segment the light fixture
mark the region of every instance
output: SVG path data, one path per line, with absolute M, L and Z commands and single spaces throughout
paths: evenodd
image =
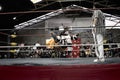
M 13 34 L 9 36 L 11 36 L 11 38 L 16 38 L 18 36 L 14 34 Z
M 11 36 L 11 38 L 16 38 L 17 36 L 15 32 L 9 36 Z
M 2 6 L 0 4 L 0 12 L 2 10 Z
M 31 0 L 34 4 L 39 2 L 43 0 Z
M 12 46 L 16 46 L 18 44 L 15 42 L 11 42 L 10 45 Z
M 13 16 L 13 20 L 16 20 L 18 18 L 14 17 Z

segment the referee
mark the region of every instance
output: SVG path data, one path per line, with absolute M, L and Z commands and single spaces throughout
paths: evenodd
M 92 32 L 95 45 L 95 52 L 97 57 L 98 58 L 93 61 L 94 62 L 98 62 L 99 61 L 104 62 L 105 60 L 104 53 L 103 40 L 105 33 L 105 17 L 102 11 L 100 10 L 95 9 L 95 5 L 93 8 L 94 9 L 92 17 L 92 23 L 93 27 Z

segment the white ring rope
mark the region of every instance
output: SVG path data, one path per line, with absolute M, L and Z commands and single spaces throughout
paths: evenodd
M 73 44 L 74 45 L 50 45 L 53 46 L 58 47 L 63 46 L 67 46 L 65 47 L 70 46 L 96 46 L 94 45 L 98 46 L 102 44 Z M 34 47 L 34 45 L 30 45 L 32 46 L 0 46 L 0 48 L 17 48 L 22 47 L 20 48 L 27 47 L 25 48 L 29 47 L 27 48 Z M 120 43 L 106 43 L 108 44 L 103 44 L 104 45 L 120 45 Z M 47 45 L 40 45 L 40 47 L 47 47 Z

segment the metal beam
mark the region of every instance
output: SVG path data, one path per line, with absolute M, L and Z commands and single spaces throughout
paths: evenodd
M 47 0 L 48 1 L 53 1 L 64 2 L 75 1 L 85 1 L 83 0 Z M 43 0 L 43 1 L 47 1 L 45 0 Z

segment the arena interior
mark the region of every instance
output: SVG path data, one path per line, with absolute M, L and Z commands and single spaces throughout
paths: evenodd
M 120 31 L 120 11 L 119 0 L 80 0 L 18 0 L 2 0 L 0 3 L 0 61 L 0 79 L 3 80 L 42 80 L 100 80 L 118 80 L 120 79 L 119 75 L 120 71 Z M 99 24 L 99 25 L 93 25 L 95 17 L 93 16 L 95 10 L 101 11 L 104 18 L 104 25 Z M 98 34 L 97 30 L 103 30 L 102 34 L 104 39 L 100 43 L 95 41 L 97 38 L 96 34 Z M 98 47 L 101 45 L 103 46 L 103 53 L 104 60 L 100 60 L 99 56 L 96 53 L 97 50 L 100 55 L 101 51 L 99 53 L 100 48 Z M 99 61 L 95 62 L 94 60 L 97 58 Z M 97 20 L 101 23 L 103 21 Z M 94 38 L 93 32 L 96 36 Z M 100 37 L 98 37 L 99 42 Z

